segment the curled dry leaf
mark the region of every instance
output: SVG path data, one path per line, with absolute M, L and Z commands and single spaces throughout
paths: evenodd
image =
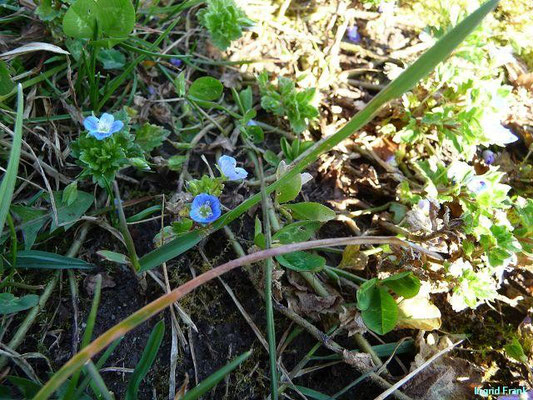
M 439 329 L 442 323 L 440 310 L 426 297 L 416 297 L 402 300 L 398 305 L 398 311 L 399 309 L 397 328 L 418 329 L 428 331 Z
M 356 366 L 360 370 L 365 371 L 374 368 L 374 363 L 370 355 L 366 353 L 358 352 L 352 352 L 344 349 L 343 356 L 343 360 L 348 364 L 352 366 Z
M 4 53 L 0 54 L 0 58 L 9 58 L 21 55 L 38 51 L 46 51 L 61 54 L 67 55 L 71 54 L 67 51 L 57 46 L 48 43 L 38 42 L 32 42 L 12 50 L 8 51 Z
M 342 307 L 342 311 L 339 315 L 340 327 L 348 332 L 348 336 L 351 336 L 357 333 L 364 334 L 367 330 L 360 313 L 357 309 L 353 308 L 348 308 Z
M 298 314 L 308 316 L 314 320 L 320 320 L 320 314 L 333 314 L 341 297 L 333 296 L 321 297 L 307 292 L 295 291 L 296 297 L 288 294 L 287 299 L 290 308 Z
M 364 270 L 367 264 L 368 260 L 368 256 L 360 251 L 360 245 L 349 245 L 344 248 L 342 259 L 338 268 L 360 270 Z

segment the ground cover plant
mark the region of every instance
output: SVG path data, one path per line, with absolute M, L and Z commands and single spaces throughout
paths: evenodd
M 524 0 L 455 1 L 286 1 L 189 0 L 185 1 L 95 0 L 24 2 L 0 1 L 0 135 L 2 180 L 0 186 L 0 342 L 0 397 L 4 399 L 386 399 L 524 398 L 531 389 L 532 325 L 530 313 L 533 254 L 533 70 L 533 4 Z

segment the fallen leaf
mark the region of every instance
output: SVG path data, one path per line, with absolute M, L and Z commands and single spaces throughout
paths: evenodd
M 71 54 L 67 51 L 57 46 L 48 43 L 38 42 L 32 42 L 12 50 L 6 52 L 1 54 L 0 58 L 8 58 L 17 56 L 38 51 L 46 51 L 55 53 L 68 55 Z
M 399 309 L 397 328 L 418 329 L 428 331 L 439 329 L 442 323 L 440 310 L 425 297 L 415 297 L 402 300 L 398 305 L 398 311 Z
M 340 327 L 348 331 L 348 336 L 351 336 L 357 333 L 361 334 L 366 332 L 367 330 L 366 326 L 363 321 L 362 317 L 360 313 L 357 309 L 353 308 L 348 308 L 342 307 L 342 311 L 339 315 Z
M 84 281 L 84 287 L 86 291 L 90 296 L 94 295 L 96 285 L 97 277 L 99 275 L 88 275 Z M 102 284 L 101 289 L 112 288 L 116 286 L 116 284 L 112 278 L 105 272 L 100 274 L 102 278 Z
M 339 265 L 339 268 L 346 269 L 360 270 L 364 270 L 368 262 L 368 256 L 360 251 L 360 245 L 349 245 L 344 248 L 342 259 Z

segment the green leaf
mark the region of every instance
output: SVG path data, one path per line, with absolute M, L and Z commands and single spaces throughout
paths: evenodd
M 393 223 L 398 224 L 403 220 L 408 210 L 408 209 L 405 205 L 398 203 L 391 203 L 389 207 L 389 212 L 390 210 L 393 214 Z
M 498 4 L 498 0 L 489 0 L 474 12 L 458 24 L 445 35 L 440 40 L 378 94 L 344 126 L 336 133 L 316 143 L 301 157 L 272 184 L 265 189 L 268 195 L 283 186 L 311 164 L 322 154 L 328 151 L 369 123 L 382 107 L 390 101 L 403 95 L 425 77 L 440 63 L 445 60 L 456 47 L 476 28 L 487 14 Z M 196 237 L 192 236 L 178 238 L 162 246 L 142 257 L 141 264 L 144 270 L 152 269 L 165 262 L 182 254 L 199 243 L 204 236 L 198 235 Z M 225 214 L 215 222 L 209 232 L 211 234 L 236 219 L 261 201 L 261 193 L 252 196 L 231 211 Z
M 244 353 L 237 357 L 229 363 L 212 374 L 186 393 L 181 400 L 195 400 L 199 398 L 208 392 L 218 383 L 226 376 L 229 374 L 247 359 L 251 356 L 252 352 L 251 350 Z
M 396 294 L 405 298 L 410 298 L 416 296 L 418 293 L 421 285 L 420 280 L 409 271 L 407 271 L 389 277 L 381 281 L 385 285 L 390 289 L 396 293 Z
M 273 240 L 278 241 L 282 244 L 286 244 L 298 242 L 304 242 L 310 239 L 313 235 L 320 227 L 321 223 L 317 221 L 300 221 L 285 226 L 273 235 L 272 238 Z
M 301 190 L 302 186 L 301 175 L 299 174 L 290 179 L 282 185 L 279 186 L 276 190 L 276 201 L 281 204 L 281 203 L 285 203 L 293 200 L 297 197 Z
M 151 333 L 140 360 L 135 369 L 130 379 L 125 398 L 127 400 L 136 400 L 138 397 L 139 386 L 151 367 L 156 357 L 164 335 L 165 325 L 163 320 L 159 321 L 151 332 Z
M 290 253 L 276 256 L 275 258 L 278 263 L 285 267 L 299 272 L 304 271 L 316 272 L 321 270 L 325 265 L 326 260 L 322 257 L 314 254 L 301 251 L 298 251 Z
M 186 161 L 187 157 L 183 155 L 173 155 L 175 156 L 171 156 L 168 160 L 168 167 L 170 170 L 177 171 L 181 171 L 182 168 L 185 161 Z
M 63 191 L 53 192 L 57 210 L 57 219 L 58 217 L 57 225 L 52 215 L 52 222 L 50 231 L 52 232 L 60 226 L 63 226 L 67 230 L 80 219 L 89 208 L 90 208 L 94 201 L 94 195 L 81 191 L 77 191 L 77 198 L 75 202 L 69 205 L 63 201 Z
M 126 62 L 126 58 L 124 54 L 119 51 L 115 49 L 102 49 L 98 52 L 97 57 L 98 61 L 102 64 L 104 69 L 122 69 Z
M 20 390 L 24 397 L 24 399 L 29 399 L 34 397 L 41 388 L 41 385 L 32 381 L 28 379 L 15 376 L 10 376 L 6 378 L 13 386 L 17 387 L 18 390 Z
M 43 21 L 48 22 L 46 21 L 51 21 L 57 17 L 61 14 L 61 11 L 56 9 L 52 7 L 52 1 L 50 0 L 42 0 L 39 5 L 35 11 L 35 14 Z
M 212 77 L 207 76 L 196 79 L 191 85 L 189 89 L 189 95 L 194 98 L 199 100 L 208 101 L 212 101 L 217 100 L 221 96 L 223 91 L 223 87 L 222 83 L 218 80 Z
M 126 255 L 119 253 L 107 250 L 100 250 L 96 253 L 108 261 L 120 264 L 125 264 L 125 265 L 129 264 L 129 259 Z
M 130 0 L 76 0 L 67 11 L 63 19 L 63 29 L 66 35 L 76 38 L 94 39 L 96 33 L 96 29 L 105 36 L 111 38 L 120 38 L 128 36 L 133 29 L 135 22 L 135 11 Z
M 317 391 L 306 387 L 296 385 L 292 386 L 299 392 L 305 396 L 310 399 L 319 400 L 329 400 L 334 399 L 330 396 L 322 393 Z
M 19 205 L 12 205 L 10 210 L 21 219 L 21 223 L 18 226 L 22 231 L 26 250 L 30 250 L 36 239 L 39 232 L 49 219 L 49 215 L 48 211 L 35 209 Z
M 274 152 L 270 150 L 267 150 L 263 155 L 263 157 L 267 163 L 275 167 L 279 166 L 280 160 Z
M 26 295 L 22 297 L 16 297 L 11 293 L 0 293 L 0 314 L 4 315 L 14 313 L 28 309 L 33 307 L 37 304 L 39 300 L 39 296 L 32 294 Z
M 60 255 L 48 252 L 35 250 L 26 250 L 17 252 L 17 268 L 40 269 L 91 269 L 95 267 L 91 264 L 79 259 Z
M 62 199 L 62 203 L 68 205 L 66 206 L 71 206 L 77 199 L 78 195 L 77 186 L 77 181 L 74 181 L 66 187 L 63 192 Z
M 356 295 L 357 299 L 357 306 L 359 310 L 363 311 L 369 308 L 373 291 L 378 281 L 376 277 L 365 282 L 361 285 L 357 291 Z
M 23 101 L 22 85 L 18 84 L 17 109 L 13 141 L 12 141 L 8 164 L 0 186 L 0 232 L 2 232 L 4 227 L 5 221 L 9 212 L 16 181 L 20 156 L 22 139 L 23 111 L 24 106 Z
M 6 95 L 10 93 L 13 89 L 15 87 L 15 83 L 12 81 L 9 70 L 6 63 L 5 62 L 0 60 L 0 95 Z
M 146 123 L 139 129 L 138 129 L 135 135 L 135 142 L 146 152 L 150 152 L 161 145 L 171 132 L 157 125 Z
M 514 338 L 513 338 L 511 342 L 504 346 L 504 349 L 508 356 L 520 362 L 527 363 L 528 360 L 526 355 L 521 344 L 516 337 Z
M 336 215 L 334 211 L 327 207 L 319 203 L 311 202 L 300 202 L 302 203 L 290 204 L 284 205 L 284 207 L 292 211 L 294 216 L 299 219 L 308 220 L 312 220 L 316 221 L 325 222 L 335 218 Z
M 383 335 L 391 331 L 395 326 L 398 319 L 398 307 L 393 297 L 391 296 L 386 288 L 376 286 L 371 290 L 370 297 L 370 303 L 369 307 L 361 312 L 362 319 L 367 327 L 371 330 L 380 335 Z
M 262 232 L 262 225 L 260 219 L 256 216 L 255 220 L 254 233 L 254 244 L 260 248 L 263 249 L 267 248 L 266 247 L 266 241 L 265 236 Z

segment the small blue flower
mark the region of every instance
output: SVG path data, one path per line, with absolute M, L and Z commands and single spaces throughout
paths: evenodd
M 156 94 L 156 89 L 154 87 L 150 85 L 147 89 L 149 94 L 153 96 L 154 95 Z
M 488 187 L 487 183 L 484 179 L 480 178 L 474 177 L 467 183 L 467 187 L 472 193 L 477 194 L 478 194 L 488 189 Z
M 177 58 L 171 58 L 170 61 L 171 64 L 176 67 L 180 67 L 183 63 L 183 61 Z
M 237 161 L 232 157 L 224 155 L 218 159 L 218 165 L 222 173 L 228 180 L 233 181 L 241 180 L 246 178 L 248 174 L 246 170 L 242 168 L 236 166 Z
M 348 40 L 349 40 L 354 43 L 358 43 L 361 41 L 361 37 L 358 31 L 358 27 L 355 25 L 350 27 L 349 27 L 346 32 Z
M 495 155 L 492 151 L 488 149 L 483 151 L 482 156 L 485 162 L 485 163 L 489 165 L 494 163 L 495 159 Z
M 115 121 L 114 116 L 107 113 L 103 113 L 99 119 L 93 115 L 88 117 L 84 119 L 83 124 L 87 131 L 98 140 L 102 140 L 121 130 L 124 126 L 123 122 L 119 120 Z
M 252 119 L 250 119 L 247 123 L 246 125 L 249 126 L 256 126 L 258 125 L 256 121 Z
M 210 195 L 206 193 L 201 193 L 195 197 L 192 203 L 191 209 L 189 214 L 191 219 L 201 224 L 208 224 L 215 221 L 219 218 L 221 214 L 220 203 L 217 197 Z
M 423 213 L 428 214 L 429 214 L 430 209 L 431 205 L 430 201 L 427 199 L 421 199 L 418 203 L 417 205 L 418 207 Z

